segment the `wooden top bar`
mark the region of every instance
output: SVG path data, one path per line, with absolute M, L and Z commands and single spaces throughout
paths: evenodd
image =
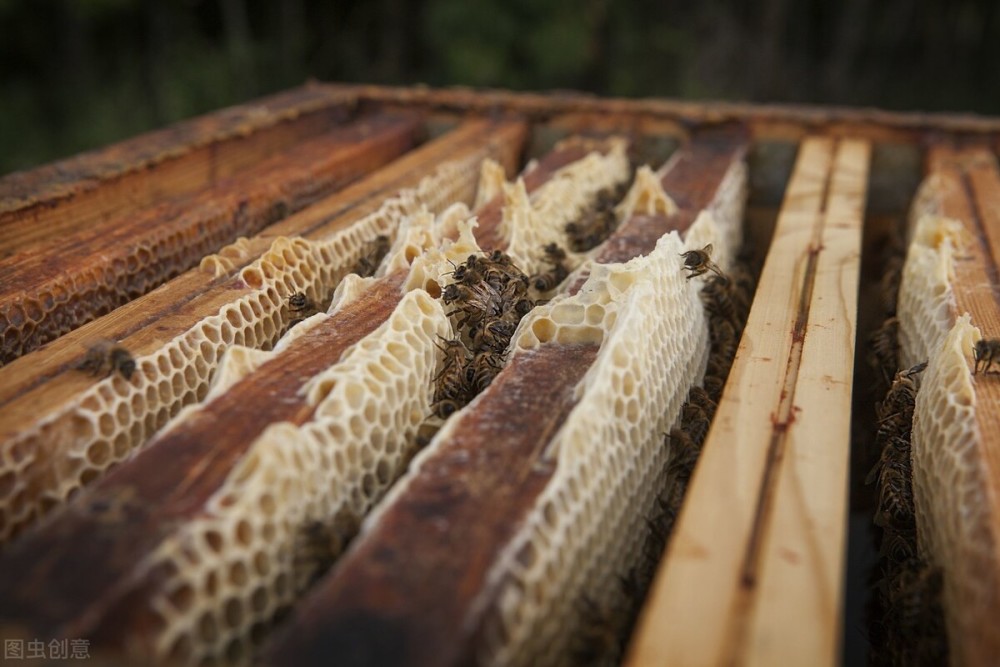
M 252 165 L 285 146 L 327 130 L 351 117 L 356 101 L 355 96 L 316 85 L 299 88 L 206 115 L 35 169 L 11 174 L 0 179 L 0 233 L 13 224 L 34 226 L 37 234 L 51 236 L 64 231 L 87 227 L 110 217 L 152 205 L 163 198 L 191 193 Z M 10 252 L 5 241 L 0 244 L 0 259 Z

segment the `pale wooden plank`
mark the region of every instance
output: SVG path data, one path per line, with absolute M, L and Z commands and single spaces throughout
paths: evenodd
M 842 582 L 845 553 L 851 403 L 861 243 L 871 145 L 861 141 L 843 141 L 838 144 L 822 232 L 821 250 L 816 256 L 816 275 L 796 387 L 786 450 L 776 484 L 770 532 L 763 553 L 757 599 L 746 651 L 747 665 L 815 665 L 836 663 L 841 632 Z
M 813 137 L 802 143 L 744 335 L 669 549 L 640 622 L 628 665 L 713 665 L 722 663 L 819 664 L 833 662 L 837 628 L 831 621 L 839 609 L 839 582 L 835 594 L 827 595 L 831 576 L 839 580 L 842 555 L 835 555 L 836 565 L 820 561 L 798 578 L 795 600 L 784 601 L 784 541 L 809 539 L 824 522 L 840 526 L 821 548 L 842 550 L 848 439 L 850 412 L 850 392 L 860 232 L 869 144 Z M 827 429 L 841 462 L 834 471 L 804 441 L 818 428 Z M 846 396 L 846 407 L 839 411 L 825 407 L 829 395 Z M 811 609 L 824 609 L 826 627 L 807 631 L 800 628 L 820 621 Z M 779 636 L 766 615 L 774 611 L 786 625 Z M 811 497 L 809 506 L 784 508 L 799 494 Z M 803 522 L 818 521 L 808 535 L 794 536 Z M 824 359 L 832 342 L 838 351 Z M 797 635 L 794 649 L 786 638 Z M 795 515 L 807 507 L 809 515 Z

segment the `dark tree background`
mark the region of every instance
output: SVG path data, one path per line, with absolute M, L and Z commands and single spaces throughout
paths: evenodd
M 582 0 L 343 0 L 0 0 L 0 174 L 30 167 L 200 113 L 300 84 L 307 79 L 395 84 L 465 85 L 531 89 L 580 89 L 604 95 L 647 96 L 862 105 L 898 109 L 970 111 L 1000 115 L 1000 19 L 996 0 L 841 0 L 768 0 L 758 3 L 734 0 Z

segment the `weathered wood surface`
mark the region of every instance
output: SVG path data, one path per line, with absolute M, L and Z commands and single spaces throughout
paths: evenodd
M 248 289 L 238 276 L 240 269 L 252 263 L 280 236 L 319 239 L 327 238 L 376 210 L 386 198 L 405 188 L 413 187 L 436 167 L 450 160 L 458 160 L 479 154 L 486 156 L 489 137 L 495 137 L 499 143 L 517 146 L 523 141 L 525 126 L 519 123 L 497 125 L 486 121 L 470 121 L 450 133 L 415 150 L 358 182 L 267 228 L 251 238 L 232 270 L 221 276 L 197 268 L 189 270 L 156 290 L 47 345 L 44 351 L 30 354 L 7 365 L 0 374 L 0 434 L 10 434 L 17 424 L 34 414 L 41 397 L 36 395 L 27 399 L 26 405 L 34 403 L 34 408 L 11 412 L 5 406 L 33 390 L 56 381 L 67 384 L 68 396 L 93 381 L 71 370 L 82 359 L 88 341 L 104 338 L 123 342 L 137 355 L 156 349 L 166 340 L 184 331 Z M 64 392 L 53 390 L 42 403 L 46 405 L 62 396 Z M 515 148 L 505 159 L 513 160 L 519 151 Z
M 681 514 L 642 617 L 627 665 L 835 664 L 838 659 L 847 502 L 851 398 L 858 275 L 870 145 L 864 141 L 811 138 L 802 145 L 743 337 Z
M 598 350 L 597 346 L 549 344 L 515 358 L 484 391 L 447 441 L 439 442 L 434 456 L 421 462 L 419 473 L 382 513 L 372 530 L 362 535 L 333 572 L 304 603 L 285 633 L 269 647 L 263 661 L 269 664 L 323 664 L 332 655 L 355 655 L 359 664 L 433 665 L 468 664 L 474 657 L 478 611 L 482 609 L 486 574 L 552 476 L 554 465 L 542 455 L 575 403 L 573 389 L 591 366 Z M 672 218 L 689 221 L 712 201 L 723 178 L 733 164 L 743 159 L 747 145 L 743 137 L 728 135 L 724 140 L 713 136 L 705 147 L 696 140 L 674 157 L 662 181 L 676 185 L 695 182 L 707 184 L 684 195 L 682 212 Z M 647 253 L 653 246 L 616 242 L 616 235 L 648 237 L 640 228 L 644 221 L 662 227 L 661 221 L 647 217 L 620 228 L 607 242 L 617 248 L 616 262 Z
M 995 620 L 1000 614 L 1000 423 L 1000 386 L 995 376 L 980 374 L 973 380 L 975 435 L 961 451 L 961 461 L 945 474 L 936 476 L 934 470 L 921 470 L 923 479 L 946 485 L 936 500 L 932 495 L 924 501 L 944 505 L 959 515 L 953 519 L 957 524 L 969 523 L 963 532 L 973 534 L 976 544 L 951 544 L 947 550 L 959 557 L 950 562 L 928 544 L 940 543 L 942 538 L 922 538 L 921 547 L 944 572 L 945 610 L 952 660 L 961 665 L 995 665 L 1000 646 Z M 997 258 L 1000 254 L 1000 171 L 995 154 L 984 145 L 958 148 L 943 144 L 930 147 L 927 158 L 928 175 L 936 180 L 934 209 L 940 214 L 960 223 L 962 233 L 952 260 L 953 275 L 950 284 L 954 300 L 951 322 L 966 312 L 985 338 L 1000 338 L 1000 275 Z M 942 534 L 949 536 L 956 534 L 946 527 Z M 974 363 L 971 349 L 968 358 L 970 368 Z M 959 605 L 962 609 L 949 609 L 947 605 Z M 918 528 L 925 526 L 918 517 Z M 964 513 L 962 504 L 970 504 Z
M 23 247 L 0 263 L 0 363 L 7 362 L 141 295 L 198 263 L 202 258 L 242 236 L 251 235 L 393 159 L 416 144 L 420 130 L 419 120 L 413 117 L 368 117 L 315 137 L 234 176 L 217 181 L 193 195 L 161 201 L 154 206 Z M 7 228 L 7 237 L 19 227 Z
M 807 133 L 831 133 L 840 137 L 854 136 L 874 140 L 914 138 L 914 133 L 935 133 L 946 132 L 975 134 L 995 142 L 1000 131 L 1000 119 L 967 114 L 900 112 L 846 107 L 685 101 L 670 99 L 628 99 L 602 98 L 575 92 L 541 93 L 516 93 L 499 90 L 472 90 L 467 88 L 435 89 L 393 87 L 366 85 L 329 84 L 332 90 L 353 95 L 359 100 L 456 113 L 495 113 L 499 111 L 519 113 L 534 121 L 557 122 L 564 116 L 572 117 L 587 114 L 592 118 L 600 118 L 605 131 L 621 131 L 633 127 L 644 117 L 675 123 L 682 128 L 736 121 L 749 125 L 757 132 L 801 136 Z
M 232 176 L 292 144 L 334 128 L 352 115 L 356 97 L 321 86 L 307 86 L 215 112 L 103 148 L 27 171 L 11 174 L 0 179 L 0 259 L 13 253 L 19 246 L 107 222 L 109 218 L 146 208 L 166 198 L 190 194 Z

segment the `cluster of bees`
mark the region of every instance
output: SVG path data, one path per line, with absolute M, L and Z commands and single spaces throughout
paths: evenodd
M 877 663 L 898 664 L 946 664 L 947 646 L 941 603 L 942 574 L 940 568 L 931 565 L 920 557 L 917 550 L 917 537 L 912 484 L 911 450 L 912 420 L 920 374 L 928 365 L 924 362 L 896 373 L 885 399 L 877 406 L 878 426 L 875 442 L 882 448 L 880 459 L 865 481 L 870 484 L 877 482 L 878 495 L 874 522 L 882 531 L 879 546 L 881 573 L 876 588 L 881 620 L 873 625 L 873 643 Z
M 444 359 L 441 369 L 435 378 L 432 409 L 434 416 L 443 420 L 465 405 L 489 385 L 502 368 L 503 357 L 519 322 L 536 304 L 529 296 L 531 281 L 503 251 L 495 250 L 487 255 L 469 255 L 466 261 L 455 268 L 452 283 L 446 286 L 441 295 L 444 304 L 454 308 L 448 313 L 455 323 L 456 337 L 438 344 Z M 565 258 L 565 253 L 553 245 L 546 248 L 546 253 L 565 270 L 558 255 Z M 550 276 L 534 276 L 535 285 L 549 285 Z
M 595 247 L 607 239 L 617 228 L 618 222 L 614 208 L 624 195 L 628 187 L 628 183 L 624 182 L 616 187 L 603 189 L 597 194 L 595 207 L 589 210 L 578 220 L 568 223 L 565 228 L 571 250 L 578 253 L 587 251 Z

